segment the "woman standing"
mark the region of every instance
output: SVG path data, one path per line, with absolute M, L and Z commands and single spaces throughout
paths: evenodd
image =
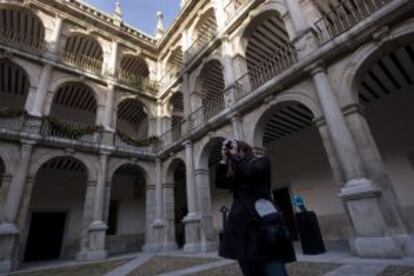
M 259 223 L 254 219 L 255 203 L 258 199 L 272 200 L 271 193 L 271 171 L 270 160 L 266 158 L 256 158 L 253 153 L 252 148 L 246 143 L 233 140 L 227 140 L 223 142 L 222 152 L 223 160 L 216 166 L 216 188 L 229 189 L 233 192 L 233 202 L 228 219 L 220 238 L 220 250 L 219 255 L 225 258 L 233 259 L 238 261 L 242 271 L 245 276 L 283 276 L 287 275 L 285 263 L 295 261 L 296 259 L 293 247 L 291 242 L 288 238 L 277 242 L 277 246 L 271 244 L 263 237 Z

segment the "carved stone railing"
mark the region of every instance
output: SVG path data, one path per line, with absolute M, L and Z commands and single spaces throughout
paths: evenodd
M 159 90 L 159 85 L 157 82 L 151 81 L 148 78 L 137 75 L 125 70 L 120 70 L 119 75 L 119 80 L 125 84 L 127 85 L 135 88 L 141 92 L 148 92 L 151 94 L 156 95 Z
M 81 142 L 91 144 L 101 144 L 102 134 L 99 126 L 86 126 L 78 123 L 66 121 L 58 119 L 44 118 L 42 124 L 40 134 L 47 140 L 53 140 L 54 142 L 71 143 L 77 143 Z
M 120 131 L 117 131 L 115 135 L 114 136 L 114 145 L 117 149 L 125 151 L 136 152 L 138 152 L 142 154 L 154 154 L 156 150 L 157 146 L 157 143 L 153 143 L 149 142 L 150 138 L 148 138 L 148 143 L 144 143 L 142 139 L 138 143 L 134 141 L 138 141 L 136 138 L 132 137 L 127 134 Z
M 96 59 L 88 56 L 86 55 L 76 53 L 68 51 L 62 50 L 61 52 L 61 56 L 62 62 L 66 63 L 66 64 L 80 68 L 93 73 L 100 74 L 102 73 L 102 70 L 103 60 Z
M 39 54 L 39 55 L 43 53 L 46 47 L 44 41 L 38 37 L 34 37 L 28 34 L 24 35 L 14 32 L 10 30 L 0 28 L 0 43 L 12 47 L 30 52 L 35 54 Z
M 187 51 L 186 54 L 186 62 L 188 63 L 192 61 L 203 49 L 205 49 L 208 44 L 212 41 L 213 41 L 217 34 L 217 32 L 212 30 L 207 30 L 206 32 L 200 33 L 190 46 Z
M 375 12 L 389 3 L 397 0 L 344 0 L 321 18 L 314 24 L 314 29 L 315 29 L 320 43 L 322 44 L 327 42 L 350 29 L 357 24 L 368 17 Z

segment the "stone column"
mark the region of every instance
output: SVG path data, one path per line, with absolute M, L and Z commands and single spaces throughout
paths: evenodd
M 306 17 L 302 8 L 299 2 L 299 0 L 284 0 L 285 4 L 289 13 L 295 31 L 296 37 L 300 36 L 306 31 L 309 29 L 309 24 L 306 19 Z
M 352 241 L 352 248 L 356 254 L 362 257 L 401 257 L 401 250 L 390 235 L 389 229 L 386 224 L 383 213 L 380 206 L 381 189 L 367 177 L 362 164 L 360 155 L 343 116 L 334 92 L 325 70 L 320 66 L 315 66 L 311 71 L 316 88 L 317 94 L 321 105 L 337 160 L 343 174 L 345 180 L 345 184 L 341 189 L 339 197 L 343 199 L 347 210 L 353 225 L 356 237 Z
M 225 27 L 226 19 L 227 19 L 225 14 L 224 7 L 224 0 L 213 0 L 214 10 L 218 28 L 219 31 Z
M 345 180 L 340 167 L 337 160 L 334 147 L 333 147 L 329 134 L 328 128 L 326 124 L 325 120 L 321 119 L 317 120 L 316 119 L 314 123 L 317 128 L 318 128 L 328 159 L 335 180 L 338 185 L 346 182 L 345 181 Z
M 213 223 L 213 219 L 211 197 L 211 191 L 210 187 L 209 170 L 207 169 L 197 169 L 195 172 L 195 177 L 197 185 L 197 197 L 199 205 L 198 207 L 200 211 L 201 219 L 200 231 L 201 241 L 201 251 L 205 252 L 217 250 L 217 245 L 216 234 L 214 231 Z
M 287 8 L 290 15 L 295 32 L 294 37 L 291 39 L 298 53 L 299 58 L 304 58 L 315 49 L 317 48 L 318 44 L 316 36 L 313 30 L 307 21 L 305 14 L 302 7 L 298 0 L 285 0 L 285 4 Z
M 23 141 L 21 149 L 19 162 L 17 167 L 18 168 L 13 176 L 7 195 L 4 206 L 3 215 L 3 220 L 0 226 L 0 272 L 7 272 L 11 271 L 14 265 L 13 254 L 14 250 L 17 245 L 20 232 L 17 225 L 17 219 L 23 196 L 25 185 L 33 148 L 34 143 L 30 141 Z
M 191 141 L 184 142 L 186 154 L 186 186 L 187 196 L 188 212 L 187 216 L 183 220 L 185 227 L 185 235 L 186 239 L 184 248 L 184 252 L 196 252 L 200 251 L 200 239 L 199 234 L 200 220 L 200 216 L 197 210 L 197 196 L 195 186 L 194 165 L 193 154 L 193 145 Z
M 146 207 L 145 211 L 146 213 L 146 221 L 145 230 L 146 228 L 145 237 L 145 244 L 143 248 L 144 253 L 145 252 L 157 252 L 159 249 L 159 245 L 156 243 L 153 231 L 153 224 L 155 219 L 156 213 L 156 185 L 152 184 L 147 184 L 146 189 Z
M 382 191 L 382 195 L 380 198 L 380 206 L 384 214 L 385 220 L 391 231 L 394 237 L 399 243 L 407 255 L 414 255 L 414 237 L 409 235 L 409 228 L 408 223 L 404 217 L 390 178 L 387 173 L 383 160 L 373 137 L 366 119 L 358 105 L 347 106 L 344 112 L 345 118 L 355 140 L 357 146 L 361 154 L 361 158 L 368 175 L 371 180 L 380 187 Z
M 243 141 L 245 141 L 245 137 L 242 120 L 239 114 L 232 114 L 231 117 L 232 126 L 233 130 L 233 134 L 236 140 Z
M 163 251 L 170 251 L 177 250 L 178 248 L 175 237 L 175 226 L 174 191 L 174 183 L 165 183 L 162 185 L 163 203 L 163 211 L 165 222 L 165 226 L 163 247 Z
M 224 36 L 222 43 L 222 52 L 223 68 L 223 72 L 225 84 L 225 93 L 224 91 L 225 106 L 228 107 L 232 105 L 236 102 L 236 94 L 237 92 L 235 88 L 235 74 L 233 65 L 232 52 L 232 46 L 228 36 Z
M 39 81 L 33 103 L 29 111 L 29 114 L 36 117 L 41 117 L 43 114 L 43 110 L 50 81 L 53 68 L 50 64 L 45 64 L 42 69 L 41 75 Z
M 88 235 L 86 247 L 78 254 L 78 259 L 85 260 L 96 260 L 105 259 L 107 255 L 107 252 L 105 248 L 105 242 L 107 226 L 104 221 L 104 217 L 105 209 L 104 210 L 105 203 L 106 177 L 108 157 L 110 153 L 108 152 L 102 152 L 100 155 L 99 168 L 96 185 L 94 190 L 93 201 L 93 211 L 92 220 L 88 228 Z M 85 212 L 88 212 L 88 209 L 85 209 Z
M 4 174 L 0 180 L 0 223 L 2 222 L 4 217 L 3 216 L 4 206 L 7 194 L 11 183 L 12 177 L 12 176 L 8 174 Z
M 57 57 L 59 48 L 59 44 L 62 32 L 63 24 L 64 21 L 63 18 L 58 16 L 55 20 L 55 27 L 52 35 L 49 42 L 50 43 L 50 47 L 49 49 L 51 53 Z
M 113 119 L 114 103 L 114 101 L 115 87 L 113 82 L 108 82 L 107 89 L 107 94 L 104 113 L 103 124 L 104 128 L 109 131 L 113 131 L 113 127 L 112 123 Z
M 163 244 L 164 239 L 164 235 L 163 231 L 165 228 L 165 223 L 162 212 L 163 208 L 162 186 L 161 179 L 162 170 L 161 161 L 160 159 L 156 159 L 155 164 L 155 174 L 156 178 L 155 193 L 155 214 L 153 226 L 154 242 L 156 244 L 161 248 L 161 244 Z

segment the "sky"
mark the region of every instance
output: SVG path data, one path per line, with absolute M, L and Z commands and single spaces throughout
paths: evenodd
M 153 35 L 156 27 L 156 15 L 157 11 L 162 11 L 164 15 L 164 26 L 166 30 L 179 11 L 180 0 L 120 0 L 123 12 L 124 22 L 135 27 L 148 34 Z M 116 0 L 83 0 L 86 2 L 110 14 L 113 14 Z

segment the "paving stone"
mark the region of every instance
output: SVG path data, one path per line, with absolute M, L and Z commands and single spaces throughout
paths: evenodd
M 135 270 L 128 274 L 128 276 L 151 276 L 183 269 L 208 263 L 213 262 L 220 260 L 217 258 L 199 258 L 183 257 L 161 256 L 153 256 L 150 260 L 146 262 Z
M 414 276 L 414 267 L 404 266 L 388 266 L 385 270 L 380 273 L 379 276 Z
M 325 276 L 358 276 L 376 276 L 384 270 L 387 266 L 388 265 L 378 264 L 354 264 L 350 265 L 343 265 L 339 267 L 339 268 L 324 275 Z
M 122 260 L 117 260 L 86 264 L 82 265 L 72 266 L 53 269 L 49 269 L 38 271 L 25 272 L 15 273 L 11 274 L 14 276 L 74 276 L 72 275 L 81 276 L 100 276 L 115 269 L 120 266 L 121 266 L 131 260 L 129 259 Z

